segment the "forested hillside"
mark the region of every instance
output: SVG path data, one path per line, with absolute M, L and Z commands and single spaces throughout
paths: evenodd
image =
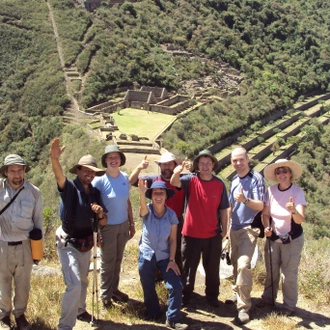
M 199 55 L 214 60 L 228 63 L 240 71 L 245 78 L 240 88 L 241 95 L 206 107 L 177 123 L 164 138 L 169 149 L 175 148 L 189 155 L 195 154 L 200 148 L 216 142 L 232 132 L 250 124 L 265 114 L 292 105 L 294 100 L 316 90 L 327 90 L 329 82 L 329 3 L 322 1 L 267 1 L 256 0 L 238 1 L 222 0 L 174 1 L 148 0 L 111 7 L 104 1 L 101 6 L 91 14 L 71 0 L 49 0 L 48 4 L 53 9 L 62 48 L 65 65 L 69 66 L 76 62 L 78 70 L 85 78 L 81 96 L 81 103 L 84 108 L 106 100 L 109 89 L 130 85 L 134 82 L 152 86 L 162 86 L 180 91 L 181 83 L 189 78 L 218 75 L 211 62 L 201 62 Z M 1 63 L 0 78 L 0 100 L 1 130 L 0 151 L 5 152 L 10 149 L 22 152 L 32 160 L 38 160 L 43 147 L 61 126 L 61 120 L 55 117 L 62 114 L 68 101 L 65 90 L 63 74 L 59 64 L 54 35 L 50 21 L 47 3 L 41 1 L 5 0 L 0 2 L 0 34 L 2 42 L 0 46 Z M 197 56 L 193 57 L 175 56 L 163 51 L 162 45 L 171 43 Z M 190 134 L 191 130 L 199 134 Z
M 201 106 L 180 119 L 163 135 L 164 147 L 178 155 L 193 158 L 198 152 L 240 131 L 260 129 L 260 119 L 275 112 L 290 113 L 292 105 L 310 94 L 330 92 L 330 1 L 319 0 L 148 0 L 111 6 L 105 0 L 94 12 L 89 12 L 72 0 L 0 0 L 0 163 L 8 153 L 19 153 L 33 168 L 26 176 L 41 189 L 44 203 L 45 240 L 45 261 L 58 265 L 54 244 L 54 230 L 58 224 L 58 198 L 53 174 L 48 159 L 49 142 L 58 135 L 67 148 L 61 160 L 65 173 L 85 153 L 91 153 L 99 160 L 106 144 L 92 138 L 83 125 L 68 124 L 63 119 L 72 105 L 72 94 L 76 99 L 81 110 L 108 100 L 115 90 L 135 84 L 162 87 L 183 94 L 187 92 L 183 87 L 188 80 L 210 78 L 217 83 L 223 78 L 218 69 L 220 63 L 239 71 L 243 79 L 239 86 L 239 94 Z M 307 243 L 302 260 L 299 285 L 302 294 L 318 306 L 330 305 L 329 249 L 330 159 L 330 126 L 322 126 L 315 118 L 304 129 L 305 139 L 298 143 L 292 159 L 301 163 L 304 171 L 298 183 L 304 189 L 307 201 L 305 230 Z M 55 328 L 53 309 L 60 306 L 60 288 L 44 284 L 48 290 L 56 289 L 44 311 L 39 311 L 40 301 L 35 302 L 34 323 L 39 322 L 39 312 L 49 319 L 49 329 Z M 82 79 L 68 86 L 64 70 L 76 69 Z M 133 215 L 138 219 L 138 194 L 132 190 Z M 166 49 L 169 44 L 182 53 L 176 57 Z M 56 37 L 51 17 L 55 20 L 58 36 Z M 255 281 L 263 282 L 264 272 Z M 265 323 L 269 322 L 269 316 L 264 316 Z M 272 328 L 284 329 L 281 325 Z M 61 66 L 60 55 L 65 66 Z M 306 325 L 298 322 L 297 327 Z

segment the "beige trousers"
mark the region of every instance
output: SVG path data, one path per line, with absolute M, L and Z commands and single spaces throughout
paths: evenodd
M 231 258 L 233 266 L 234 281 L 233 288 L 234 293 L 237 295 L 237 307 L 238 311 L 248 312 L 251 307 L 252 276 L 251 263 L 252 258 L 256 245 L 259 232 L 258 228 L 251 228 L 251 226 L 235 231 L 231 229 L 230 233 L 231 249 Z

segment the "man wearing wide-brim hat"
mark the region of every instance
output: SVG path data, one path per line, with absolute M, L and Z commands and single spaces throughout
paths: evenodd
M 194 289 L 195 279 L 197 268 L 202 254 L 203 262 L 206 275 L 206 286 L 205 291 L 207 302 L 214 307 L 219 307 L 218 297 L 220 284 L 219 275 L 220 260 L 222 244 L 222 237 L 226 234 L 228 219 L 227 211 L 229 206 L 227 192 L 224 182 L 213 174 L 218 165 L 216 157 L 208 150 L 203 150 L 194 158 L 193 165 L 196 174 L 189 174 L 180 176 L 185 166 L 185 161 L 180 165 L 175 168 L 171 180 L 171 184 L 185 191 L 187 199 L 187 205 L 185 218 L 182 231 L 182 246 L 183 268 L 182 281 L 183 279 L 183 303 L 187 305 Z
M 0 272 L 0 317 L 1 329 L 10 329 L 12 325 L 11 323 L 10 314 L 12 310 L 16 321 L 16 329 L 21 330 L 31 329 L 31 325 L 26 319 L 24 314 L 27 308 L 30 286 L 30 281 L 33 262 L 29 237 L 30 230 L 38 229 L 42 232 L 43 228 L 42 205 L 40 190 L 25 179 L 25 175 L 31 168 L 23 161 L 22 157 L 16 154 L 9 154 L 4 160 L 4 164 L 0 169 L 0 173 L 3 178 L 0 179 Z M 12 282 L 14 280 L 14 309 L 12 309 L 12 298 L 11 294 Z M 15 254 L 15 258 L 11 257 Z
M 66 290 L 62 298 L 62 311 L 58 326 L 58 330 L 62 330 L 73 329 L 77 319 L 85 322 L 90 322 L 92 317 L 86 310 L 86 299 L 88 283 L 88 275 L 90 260 L 90 250 L 94 242 L 89 238 L 93 237 L 93 225 L 96 225 L 95 221 L 102 225 L 106 224 L 107 220 L 106 214 L 107 210 L 102 201 L 100 191 L 93 187 L 91 183 L 96 176 L 103 175 L 104 171 L 98 167 L 95 158 L 90 155 L 84 156 L 68 171 L 77 177 L 73 180 L 68 179 L 63 172 L 59 159 L 66 147 L 60 147 L 60 140 L 56 138 L 51 142 L 50 154 L 51 162 L 61 199 L 60 206 L 60 217 L 63 224 L 56 230 L 56 243 L 58 255 L 62 266 L 63 275 L 65 280 Z
M 134 236 L 135 230 L 131 203 L 129 197 L 129 193 L 130 187 L 128 175 L 118 169 L 125 164 L 126 158 L 124 154 L 116 144 L 111 144 L 106 146 L 103 154 L 101 158 L 102 166 L 106 168 L 104 175 L 94 180 L 93 185 L 101 191 L 101 196 L 104 203 L 109 211 L 107 223 L 101 230 L 103 242 L 101 249 L 100 289 L 100 294 L 104 308 L 112 308 L 112 300 L 123 302 L 127 302 L 129 298 L 127 294 L 119 290 L 119 280 L 122 261 L 125 247 L 128 240 Z
M 175 211 L 179 221 L 177 233 L 177 249 L 176 253 L 175 260 L 181 272 L 182 272 L 181 242 L 181 234 L 183 223 L 183 218 L 185 195 L 183 189 L 179 189 L 171 184 L 170 180 L 172 176 L 174 168 L 182 163 L 182 160 L 174 155 L 173 153 L 167 151 L 161 155 L 160 159 L 154 162 L 159 166 L 160 170 L 160 174 L 139 176 L 140 172 L 148 168 L 149 162 L 146 155 L 141 163 L 133 170 L 129 178 L 131 184 L 137 187 L 139 178 L 147 182 L 147 186 L 151 187 L 152 183 L 156 181 L 160 181 L 165 182 L 167 187 L 174 190 L 175 194 L 173 198 L 166 200 L 166 205 L 170 208 Z M 190 162 L 186 161 L 188 168 L 190 168 Z

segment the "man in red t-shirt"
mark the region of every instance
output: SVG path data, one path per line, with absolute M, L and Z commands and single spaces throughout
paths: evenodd
M 220 282 L 219 275 L 219 270 L 223 236 L 226 235 L 228 223 L 228 209 L 229 205 L 227 193 L 224 182 L 211 173 L 216 169 L 218 162 L 209 150 L 202 150 L 193 161 L 193 166 L 194 170 L 197 174 L 180 175 L 185 165 L 185 161 L 180 165 L 175 168 L 171 180 L 171 184 L 184 190 L 186 195 L 187 208 L 182 233 L 182 248 L 183 268 L 182 279 L 184 287 L 183 290 L 183 304 L 187 305 L 194 288 L 196 274 L 201 255 L 206 276 L 205 283 L 206 287 L 205 292 L 208 303 L 214 307 L 219 307 L 219 303 L 218 299 Z

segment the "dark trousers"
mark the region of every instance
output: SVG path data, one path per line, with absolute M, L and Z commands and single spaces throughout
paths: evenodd
M 183 291 L 184 295 L 189 295 L 194 289 L 196 274 L 201 255 L 202 255 L 202 261 L 205 272 L 205 293 L 207 298 L 217 298 L 219 294 L 220 280 L 219 275 L 220 261 L 222 245 L 222 238 L 221 233 L 213 237 L 204 239 L 198 238 L 194 238 L 186 236 L 182 236 L 182 248 L 183 270 L 182 276 L 183 286 Z

